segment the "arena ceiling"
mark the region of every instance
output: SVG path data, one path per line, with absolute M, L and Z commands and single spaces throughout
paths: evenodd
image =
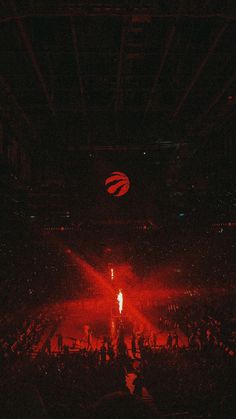
M 157 147 L 161 144 L 194 142 L 200 143 L 202 138 L 234 120 L 236 83 L 236 50 L 235 46 L 236 32 L 236 7 L 234 1 L 133 1 L 121 2 L 71 1 L 1 0 L 0 36 L 1 62 L 0 83 L 1 87 L 0 100 L 2 118 L 19 141 L 29 142 L 31 147 L 76 149 L 90 147 L 133 147 L 138 146 Z

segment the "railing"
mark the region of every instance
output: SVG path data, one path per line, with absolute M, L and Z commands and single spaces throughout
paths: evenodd
M 232 0 L 218 2 L 211 0 L 207 2 L 203 0 L 173 0 L 168 2 L 164 0 L 124 0 L 119 2 L 115 0 L 98 1 L 62 0 L 47 2 L 43 0 L 28 0 L 16 5 L 14 9 L 6 1 L 6 6 L 3 8 L 2 15 L 6 15 L 0 21 L 13 20 L 17 17 L 53 16 L 121 16 L 146 15 L 150 17 L 177 18 L 181 15 L 186 17 L 199 18 L 219 17 L 228 20 L 232 20 L 236 19 L 236 2 Z

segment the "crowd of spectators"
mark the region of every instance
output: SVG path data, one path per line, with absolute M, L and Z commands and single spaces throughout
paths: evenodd
M 233 383 L 233 366 L 234 360 L 225 354 L 220 350 L 215 350 L 210 352 L 200 351 L 196 351 L 191 348 L 182 348 L 169 350 L 165 348 L 161 348 L 153 353 L 149 353 L 142 366 L 141 373 L 144 378 L 144 382 L 155 400 L 158 407 L 164 411 L 186 411 L 201 417 L 224 418 L 222 417 L 232 418 L 235 407 Z
M 234 304 L 234 294 L 225 296 L 218 295 L 199 296 L 191 298 L 191 305 L 189 302 L 184 305 L 174 305 L 175 310 L 169 310 L 169 316 L 174 323 L 180 325 L 182 329 L 188 338 L 190 347 L 196 350 L 201 351 L 210 349 L 213 350 L 219 347 L 233 357 L 236 352 L 235 327 L 236 327 L 236 314 Z
M 114 410 L 114 418 L 118 418 L 116 411 L 118 404 L 129 404 L 131 399 L 127 399 L 129 391 L 126 380 L 128 374 L 134 374 L 134 397 L 137 403 L 145 387 L 152 397 L 156 412 L 148 405 L 143 410 L 147 409 L 146 418 L 161 418 L 179 412 L 189 418 L 232 418 L 235 406 L 233 380 L 235 368 L 235 354 L 232 348 L 226 352 L 224 347 L 219 344 L 223 325 L 210 317 L 203 325 L 201 317 L 196 320 L 197 312 L 196 308 L 173 306 L 159 320 L 159 327 L 164 331 L 169 330 L 166 344 L 159 345 L 158 337 L 145 333 L 133 334 L 130 340 L 119 333 L 117 342 L 111 342 L 109 338 L 104 341 L 101 347 L 82 349 L 73 352 L 65 345 L 56 353 L 50 353 L 46 347 L 34 357 L 28 348 L 38 341 L 49 320 L 40 316 L 28 325 L 25 324 L 26 333 L 25 344 L 29 338 L 28 345 L 24 344 L 24 350 L 13 344 L 6 349 L 6 344 L 0 346 L 3 357 L 1 387 L 1 394 L 6 394 L 4 408 L 6 412 L 5 417 L 21 417 L 15 411 L 24 413 L 27 406 L 30 417 L 61 418 L 89 418 L 100 417 L 98 413 L 102 408 L 100 403 L 111 404 Z M 178 329 L 172 330 L 177 326 L 176 317 L 178 312 L 179 327 L 185 327 L 189 340 L 189 345 L 178 345 Z M 191 343 L 192 335 L 201 333 L 201 345 Z M 31 409 L 35 404 L 36 410 L 33 415 Z M 12 342 L 14 336 L 20 336 L 11 332 Z M 107 395 L 117 393 L 107 400 Z M 127 348 L 127 342 L 131 342 L 131 348 Z M 32 337 L 29 331 L 34 330 Z M 131 410 L 135 412 L 135 404 Z M 129 415 L 131 417 L 146 417 Z M 215 339 L 208 339 L 210 335 Z
M 99 412 L 109 404 L 113 408 L 114 418 L 152 418 L 147 406 L 139 405 L 140 400 L 129 393 L 126 383 L 127 373 L 135 374 L 134 386 L 136 395 L 142 395 L 142 388 L 146 388 L 152 397 L 158 413 L 153 417 L 161 417 L 178 412 L 189 412 L 187 417 L 233 419 L 235 408 L 233 378 L 235 370 L 235 328 L 232 305 L 229 295 L 223 301 L 220 297 L 211 301 L 189 295 L 190 303 L 173 305 L 176 309 L 170 309 L 157 316 L 157 325 L 161 330 L 170 332 L 166 344 L 161 346 L 152 339 L 146 339 L 141 347 L 142 336 L 137 337 L 137 348 L 133 339 L 132 351 L 125 350 L 122 344 L 108 348 L 106 342 L 99 348 L 81 349 L 73 353 L 66 347 L 57 353 L 50 353 L 49 345 L 43 345 L 40 353 L 35 356 L 35 348 L 46 334 L 54 333 L 59 318 L 40 312 L 25 316 L 22 310 L 68 298 L 87 292 L 90 296 L 92 291 L 84 281 L 78 279 L 78 269 L 72 265 L 68 255 L 52 244 L 41 232 L 33 233 L 28 224 L 16 223 L 15 218 L 5 220 L 9 212 L 4 210 L 3 226 L 0 239 L 1 271 L 0 289 L 3 301 L 0 324 L 0 359 L 1 363 L 0 394 L 2 401 L 0 416 L 6 418 L 84 418 L 99 418 Z M 163 229 L 157 232 L 133 232 L 133 237 L 123 234 L 117 247 L 121 249 L 122 258 L 127 255 L 127 261 L 136 269 L 138 279 L 145 281 L 150 266 L 156 269 L 172 266 L 174 274 L 165 277 L 165 285 L 180 283 L 194 289 L 195 285 L 226 287 L 233 284 L 233 273 L 234 247 L 231 232 L 221 229 L 216 234 L 205 230 L 203 234 L 190 231 L 189 236 L 178 234 Z M 68 238 L 62 231 L 58 234 L 69 246 L 74 243 L 74 251 L 86 250 L 84 243 L 88 243 L 88 253 L 92 254 L 106 246 L 106 235 L 92 233 L 91 241 L 87 240 L 88 232 L 84 231 L 84 235 L 75 233 Z M 186 335 L 189 343 L 184 347 L 179 347 L 175 334 L 179 326 Z M 126 415 L 121 403 L 129 406 L 132 412 L 139 410 L 144 416 Z M 100 251 L 103 257 L 106 267 L 109 258 Z M 113 392 L 117 395 L 106 399 Z M 103 419 L 110 417 L 103 412 Z M 154 310 L 151 304 L 149 310 Z
M 54 327 L 60 319 L 53 318 L 45 311 L 40 311 L 37 313 L 28 314 L 26 319 L 22 319 L 20 315 L 17 319 L 14 315 L 9 314 L 1 316 L 0 329 L 0 356 L 1 360 L 7 360 L 11 359 L 14 360 L 18 356 L 31 356 L 39 345 L 41 340 L 45 333 L 48 333 L 49 329 Z

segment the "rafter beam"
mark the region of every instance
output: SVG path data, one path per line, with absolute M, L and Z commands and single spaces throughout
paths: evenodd
M 176 31 L 176 25 L 173 25 L 171 29 L 168 34 L 166 41 L 163 55 L 162 55 L 160 64 L 155 78 L 153 84 L 149 97 L 147 104 L 145 108 L 144 115 L 145 116 L 149 109 L 151 105 L 153 98 L 155 92 L 160 78 L 161 73 L 165 64 L 170 48 Z
M 193 150 L 187 157 L 185 163 L 192 160 L 194 158 L 196 158 L 198 152 L 206 147 L 210 139 L 209 133 L 211 130 L 215 130 L 219 128 L 217 127 L 221 127 L 230 119 L 236 116 L 235 106 L 234 105 L 232 112 L 227 113 L 223 118 L 219 119 L 217 118 L 216 122 L 209 127 L 203 132 L 201 134 L 201 141 L 197 143 L 196 147 Z M 235 105 L 236 101 L 234 104 Z
M 48 104 L 49 107 L 52 113 L 55 114 L 55 110 L 54 106 L 53 101 L 50 94 L 49 93 L 48 88 L 42 73 L 40 66 L 38 62 L 30 39 L 26 30 L 23 22 L 22 19 L 16 19 L 16 24 L 26 49 L 30 58 L 37 77 L 40 84 L 43 92 L 47 100 Z M 8 0 L 14 12 L 17 13 L 15 0 Z
M 71 31 L 72 33 L 72 38 L 75 55 L 75 57 L 77 68 L 77 75 L 79 82 L 81 98 L 82 110 L 84 115 L 88 114 L 87 113 L 87 111 L 85 99 L 85 93 L 83 80 L 81 74 L 80 57 L 78 43 L 77 35 L 75 25 L 74 17 L 72 15 L 70 18 Z
M 34 10 L 30 9 L 27 11 L 11 14 L 0 18 L 0 23 L 4 23 L 12 21 L 38 17 L 40 18 L 45 17 L 50 18 L 54 17 L 86 16 L 90 17 L 103 16 L 128 17 L 129 19 L 133 15 L 146 15 L 159 18 L 168 19 L 178 18 L 179 16 L 183 16 L 184 18 L 199 19 L 210 19 L 208 18 L 217 19 L 215 18 L 231 21 L 236 20 L 236 13 L 231 11 L 219 12 L 196 12 L 194 9 L 193 12 L 186 12 L 182 11 L 180 15 L 179 10 L 162 13 L 158 7 L 154 8 L 141 8 L 143 7 L 128 10 L 127 7 L 109 7 L 95 6 L 90 8 L 82 7 L 71 8 L 67 7 L 54 10 L 56 11 L 48 10 Z
M 192 89 L 199 78 L 202 72 L 210 57 L 216 48 L 218 44 L 228 25 L 224 24 L 218 32 L 214 39 L 213 43 L 210 46 L 207 53 L 203 59 L 200 63 L 197 69 L 192 78 L 186 87 L 184 92 L 178 103 L 176 108 L 172 116 L 173 120 L 177 116 Z
M 121 34 L 121 39 L 119 57 L 119 61 L 117 77 L 116 95 L 115 104 L 115 111 L 118 112 L 121 104 L 122 92 L 123 94 L 122 84 L 121 79 L 122 81 L 123 62 L 124 58 L 124 51 L 126 32 L 126 28 L 124 23 L 123 22 Z
M 218 115 L 217 118 L 214 119 L 213 123 L 209 126 L 208 131 L 224 125 L 226 122 L 234 116 L 236 116 L 236 112 L 235 107 L 236 103 L 236 99 L 234 99 L 231 104 L 231 111 L 227 112 L 227 109 L 222 115 Z
M 76 146 L 76 150 L 79 151 L 91 152 L 95 151 L 116 152 L 140 152 L 153 151 L 163 149 L 161 150 L 172 149 L 176 149 L 180 146 L 184 145 L 188 145 L 189 144 L 184 142 L 178 143 L 169 143 L 161 142 L 159 143 L 154 145 L 150 144 L 142 145 L 144 144 L 135 144 L 129 145 L 129 144 L 113 146 L 109 145 L 95 145 L 97 144 L 81 146 Z
M 226 81 L 224 85 L 221 89 L 214 97 L 210 103 L 207 108 L 202 115 L 201 115 L 199 119 L 200 121 L 205 118 L 214 106 L 216 105 L 227 90 L 236 79 L 236 74 L 234 74 L 231 78 Z
M 5 110 L 4 108 L 0 103 L 0 111 L 3 117 L 7 122 L 8 120 L 9 125 L 11 126 L 16 137 L 16 138 L 21 140 L 21 136 L 19 135 L 20 129 L 19 129 L 20 127 L 19 123 L 14 116 Z
M 0 84 L 5 92 L 7 96 L 11 101 L 22 117 L 26 123 L 30 128 L 33 133 L 34 137 L 37 137 L 37 135 L 34 127 L 28 116 L 25 111 L 19 103 L 15 95 L 14 95 L 10 86 L 6 79 L 1 75 L 0 76 Z

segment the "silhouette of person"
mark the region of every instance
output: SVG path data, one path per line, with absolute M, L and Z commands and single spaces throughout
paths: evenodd
M 178 342 L 179 338 L 176 332 L 175 333 L 173 336 L 173 343 L 172 341 L 173 345 L 173 348 L 176 348 L 174 349 L 178 348 Z
M 92 332 L 90 328 L 88 329 L 87 342 L 87 350 L 93 349 L 92 348 Z
M 58 334 L 57 336 L 58 340 L 57 338 L 57 343 L 58 351 L 61 352 L 63 347 L 63 338 L 61 334 Z
M 140 373 L 137 373 L 137 375 L 133 382 L 134 388 L 134 395 L 141 397 L 142 395 L 142 390 L 144 382 L 144 380 L 142 376 L 141 377 Z
M 134 358 L 136 358 L 136 350 L 137 352 L 136 343 L 136 337 L 135 333 L 132 333 L 131 346 L 132 353 Z
M 167 346 L 168 348 L 172 348 L 172 346 L 173 338 L 171 334 L 169 332 L 167 339 Z
M 51 341 L 49 337 L 46 342 L 46 345 L 45 350 L 49 353 L 47 354 L 51 354 Z
M 106 362 L 106 348 L 104 343 L 103 343 L 100 349 L 101 359 L 101 364 L 103 364 L 103 366 Z

